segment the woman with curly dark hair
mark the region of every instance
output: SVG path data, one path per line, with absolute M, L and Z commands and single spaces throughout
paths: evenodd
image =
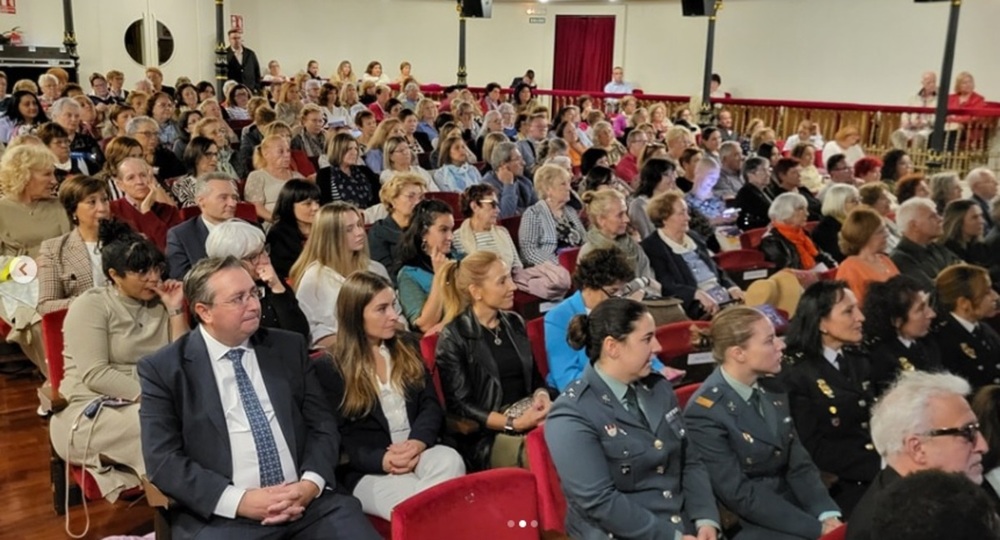
M 891 187 L 896 184 L 899 180 L 913 172 L 913 167 L 911 159 L 906 151 L 899 149 L 894 149 L 887 152 L 882 159 L 881 180 Z
M 918 173 L 911 173 L 899 179 L 895 186 L 895 192 L 898 204 L 902 204 L 908 199 L 916 197 L 929 198 L 931 194 L 930 188 L 925 175 Z
M 930 302 L 930 291 L 921 286 L 920 282 L 907 275 L 898 275 L 884 282 L 871 284 L 867 291 L 863 309 L 864 316 L 863 331 L 871 369 L 870 378 L 875 396 L 880 395 L 887 390 L 902 371 L 936 371 L 942 369 L 939 350 L 934 340 L 927 338 L 933 321 L 936 316 Z

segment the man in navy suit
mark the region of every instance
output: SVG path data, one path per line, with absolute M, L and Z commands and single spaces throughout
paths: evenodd
M 206 257 L 206 240 L 211 230 L 217 225 L 234 217 L 239 199 L 235 184 L 235 179 L 225 173 L 216 172 L 203 175 L 195 181 L 195 200 L 202 213 L 171 228 L 167 234 L 166 254 L 168 262 L 170 279 L 182 280 L 193 264 Z
M 358 500 L 332 492 L 340 442 L 335 419 L 307 355 L 305 340 L 298 334 L 260 327 L 259 289 L 237 258 L 204 258 L 189 272 L 183 289 L 199 327 L 140 362 L 142 447 L 150 481 L 178 503 L 169 509 L 173 538 L 283 539 L 287 538 L 380 539 L 362 512 Z

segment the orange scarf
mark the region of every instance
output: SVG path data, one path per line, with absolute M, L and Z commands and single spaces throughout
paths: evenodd
M 816 264 L 815 257 L 819 252 L 815 245 L 802 227 L 798 227 L 778 222 L 774 222 L 773 226 L 777 231 L 794 245 L 799 255 L 802 265 L 802 269 L 809 270 L 813 268 Z

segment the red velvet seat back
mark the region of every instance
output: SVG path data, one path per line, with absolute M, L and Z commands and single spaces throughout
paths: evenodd
M 64 374 L 64 366 L 63 347 L 64 343 L 63 332 L 63 326 L 67 311 L 66 308 L 43 315 L 41 325 L 43 345 L 49 372 L 49 381 L 54 399 L 58 397 L 60 385 Z
M 424 194 L 424 199 L 432 199 L 439 200 L 446 203 L 451 207 L 453 215 L 457 220 L 462 218 L 462 211 L 460 201 L 461 194 L 452 192 L 428 192 Z M 459 224 L 456 221 L 456 230 Z
M 536 365 L 542 378 L 546 379 L 549 372 L 545 343 L 544 328 L 544 319 L 541 317 L 527 321 L 527 333 L 531 346 L 533 356 Z
M 534 476 L 527 470 L 512 468 L 501 468 L 468 475 L 444 482 L 414 495 L 396 506 L 392 514 L 392 540 L 437 540 L 446 539 L 535 540 L 540 537 L 538 503 Z
M 700 386 L 702 383 L 692 383 L 680 386 L 674 389 L 676 395 L 678 399 L 679 405 L 683 410 L 687 403 Z
M 693 349 L 691 341 L 691 327 L 696 326 L 700 328 L 706 328 L 710 326 L 709 321 L 682 321 L 661 326 L 656 329 L 656 338 L 660 343 L 662 350 L 659 356 L 665 363 L 669 364 L 670 360 L 690 354 Z
M 435 357 L 438 338 L 438 334 L 431 334 L 423 337 L 420 342 L 421 353 L 426 368 L 431 375 L 439 401 L 444 407 L 445 401 L 440 376 L 436 367 L 436 362 Z
M 294 164 L 294 168 L 304 177 L 309 177 L 317 172 L 315 167 L 306 152 L 299 150 L 291 150 L 291 158 Z
M 567 505 L 557 471 L 552 460 L 545 441 L 543 424 L 528 433 L 526 437 L 525 448 L 527 453 L 531 471 L 535 478 L 539 502 L 539 511 L 541 519 L 541 530 L 546 531 L 554 531 L 565 534 L 565 522 Z
M 574 272 L 577 265 L 577 261 L 579 254 L 581 248 L 568 248 L 559 252 L 558 257 L 559 264 L 565 268 L 569 272 L 571 276 Z
M 740 236 L 741 248 L 748 250 L 757 250 L 760 246 L 762 237 L 767 230 L 766 226 L 761 228 L 751 229 L 743 232 Z

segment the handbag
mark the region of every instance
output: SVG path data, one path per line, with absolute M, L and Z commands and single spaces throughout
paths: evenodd
M 546 300 L 561 300 L 571 288 L 571 277 L 569 271 L 554 262 L 548 261 L 528 268 L 515 269 L 512 275 L 512 279 L 519 290 Z
M 490 455 L 490 462 L 491 468 L 512 467 L 527 468 L 528 462 L 525 446 L 525 434 L 499 433 L 495 435 Z M 534 405 L 534 394 L 524 398 L 509 406 L 504 412 L 504 416 L 518 418 Z
M 645 305 L 652 316 L 657 327 L 671 323 L 691 320 L 684 311 L 682 300 L 675 298 L 661 298 L 653 300 L 645 300 L 641 303 Z

